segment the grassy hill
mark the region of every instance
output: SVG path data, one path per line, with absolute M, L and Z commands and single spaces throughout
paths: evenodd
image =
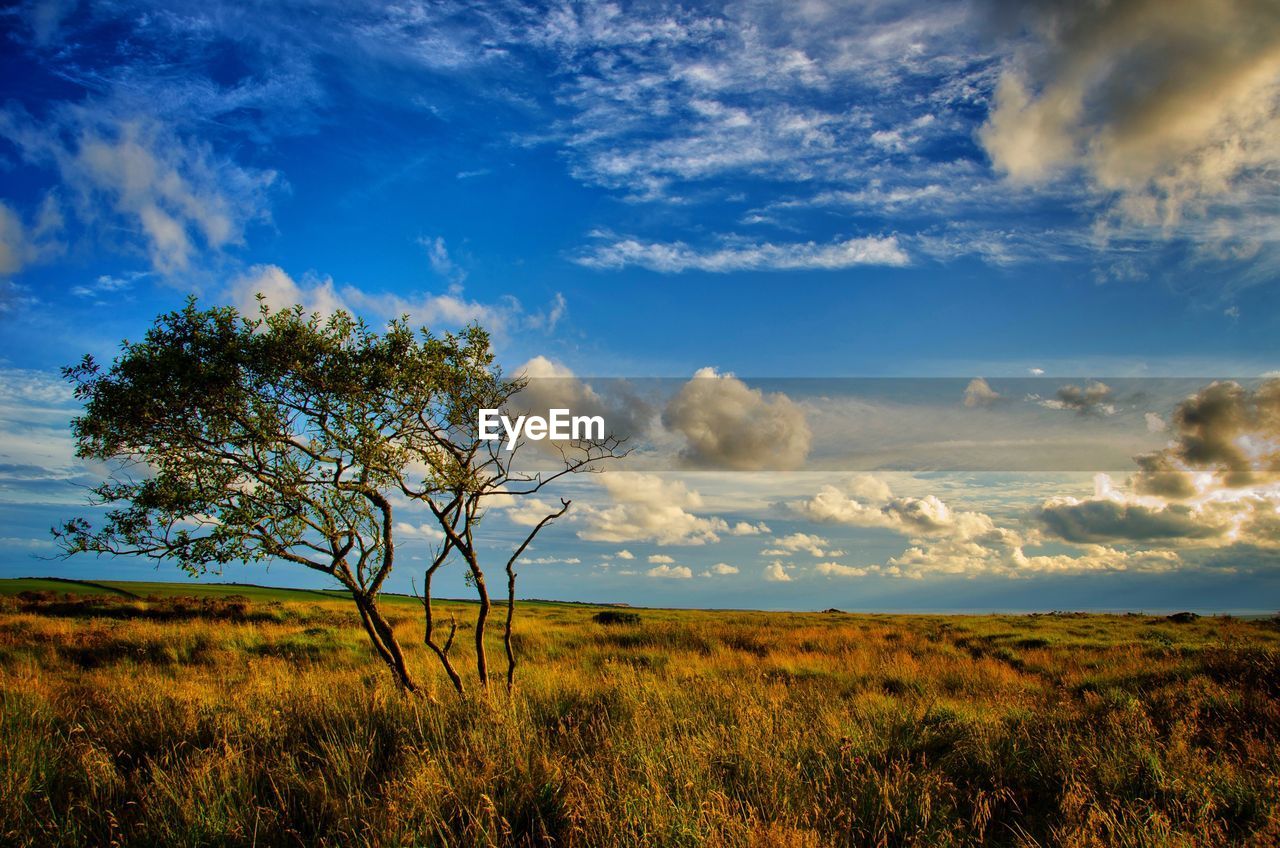
M 408 598 L 387 610 L 426 696 L 403 696 L 392 686 L 347 603 L 327 593 L 231 585 L 53 581 L 4 581 L 0 612 L 0 845 L 464 845 L 665 846 L 1274 845 L 1280 841 L 1280 633 L 1274 621 L 1095 615 L 966 616 L 644 610 L 606 616 L 586 604 L 529 604 L 514 634 L 521 663 L 515 691 L 481 691 L 471 671 L 466 698 L 455 696 L 422 641 L 422 620 Z M 440 615 L 458 620 L 457 664 L 469 669 L 475 606 L 446 601 Z M 485 635 L 494 664 L 501 666 L 500 622 Z
M 26 578 L 0 579 L 0 596 L 13 596 L 23 592 L 50 592 L 77 595 L 97 595 L 108 594 L 134 598 L 152 597 L 204 597 L 215 598 L 237 595 L 254 600 L 297 601 L 342 598 L 341 592 L 259 586 L 255 584 L 140 581 L 87 581 L 62 578 L 34 577 Z

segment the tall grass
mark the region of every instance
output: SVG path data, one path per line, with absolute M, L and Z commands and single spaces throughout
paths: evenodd
M 395 625 L 431 697 L 401 697 L 372 656 L 354 617 L 337 603 L 244 605 L 237 612 L 174 599 L 128 602 L 5 601 L 0 610 L 0 843 L 18 845 L 944 845 L 1271 845 L 1280 842 L 1279 631 L 1269 623 L 1209 619 L 1182 625 L 1139 617 L 913 617 L 641 611 L 637 623 L 599 623 L 592 608 L 528 606 L 516 631 L 522 667 L 515 692 L 457 698 L 420 643 L 420 623 L 407 608 Z

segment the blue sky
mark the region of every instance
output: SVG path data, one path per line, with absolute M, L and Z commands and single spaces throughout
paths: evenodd
M 49 525 L 76 512 L 81 485 L 102 472 L 71 458 L 65 423 L 76 410 L 56 371 L 89 351 L 103 359 L 192 292 L 208 302 L 251 303 L 254 292 L 317 309 L 347 308 L 379 321 L 402 312 L 437 329 L 477 320 L 493 330 L 500 361 L 586 379 L 708 376 L 707 409 L 734 398 L 780 428 L 792 448 L 725 475 L 706 469 L 710 457 L 736 456 L 724 443 L 694 472 L 687 430 L 652 420 L 652 457 L 653 487 L 574 480 L 575 516 L 538 543 L 540 563 L 524 571 L 529 594 L 592 600 L 771 607 L 1274 607 L 1280 597 L 1271 532 L 1280 495 L 1268 477 L 1276 435 L 1263 376 L 1280 368 L 1276 235 L 1280 221 L 1280 14 L 1259 2 L 931 3 L 804 1 L 701 4 L 457 3 L 34 3 L 11 7 L 0 17 L 0 370 L 3 376 L 0 574 L 156 575 L 146 563 L 44 560 Z M 959 379 L 911 424 L 867 400 L 855 421 L 912 436 L 906 452 L 982 431 L 1035 444 L 1073 431 L 1119 455 L 1157 452 L 1200 487 L 1175 499 L 1146 488 L 1138 465 L 1015 475 L 989 456 L 941 476 L 890 465 L 820 459 L 839 431 L 837 408 L 788 388 L 787 378 L 864 377 Z M 1235 459 L 1191 463 L 1176 407 L 1218 377 L 1240 381 L 1234 439 L 1260 474 L 1244 487 L 1214 477 Z M 1118 379 L 1196 377 L 1201 384 L 1139 400 Z M 311 576 L 277 565 L 268 576 L 241 567 L 233 579 L 314 584 Z M 514 511 L 493 530 L 503 542 L 521 527 Z M 1080 402 L 1087 389 L 1093 379 L 1110 393 Z M 999 382 L 1037 375 L 1043 388 Z M 782 380 L 757 396 L 758 378 Z M 740 522 L 769 532 L 734 534 Z

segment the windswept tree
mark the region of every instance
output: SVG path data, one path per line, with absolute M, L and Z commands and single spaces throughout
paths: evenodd
M 86 409 L 73 423 L 79 456 L 112 464 L 113 476 L 93 490 L 93 500 L 108 509 L 100 524 L 74 518 L 53 531 L 65 553 L 137 555 L 173 562 L 194 576 L 232 562 L 289 562 L 324 573 L 349 590 L 371 644 L 403 690 L 418 689 L 393 628 L 379 606 L 379 595 L 396 563 L 396 502 L 414 501 L 431 513 L 444 536 L 424 574 L 425 640 L 460 693 L 465 684 L 449 655 L 456 624 L 443 642 L 438 637 L 430 590 L 435 576 L 449 562 L 461 560 L 477 593 L 476 670 L 482 688 L 489 682 L 484 636 L 491 605 L 476 536 L 490 498 L 532 496 L 563 474 L 586 470 L 620 453 L 617 439 L 567 443 L 555 465 L 541 474 L 520 474 L 513 467 L 517 452 L 478 437 L 476 422 L 480 409 L 504 409 L 525 383 L 505 376 L 494 362 L 488 336 L 480 327 L 438 336 L 396 320 L 380 333 L 342 311 L 326 318 L 296 308 L 248 317 L 231 308 L 200 309 L 193 299 L 182 310 L 161 315 L 140 343 L 128 343 L 106 370 L 90 357 L 64 371 Z M 517 562 L 539 531 L 569 510 L 568 500 L 535 525 L 507 561 L 508 605 L 504 633 L 510 686 L 516 663 L 511 641 Z

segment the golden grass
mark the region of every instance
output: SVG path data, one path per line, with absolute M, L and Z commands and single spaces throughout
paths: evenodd
M 588 607 L 529 605 L 517 618 L 517 647 L 522 659 L 516 692 L 457 698 L 425 649 L 412 607 L 395 608 L 397 632 L 436 701 L 401 697 L 374 658 L 354 617 L 341 602 L 242 605 L 230 614 L 215 601 L 4 601 L 0 612 L 0 843 L 18 845 L 878 845 L 1272 845 L 1280 841 L 1279 632 L 1272 623 L 1214 619 L 1179 625 L 1137 616 L 972 617 L 641 611 L 639 624 L 601 625 Z M 500 658 L 500 629 L 494 628 L 491 656 Z

